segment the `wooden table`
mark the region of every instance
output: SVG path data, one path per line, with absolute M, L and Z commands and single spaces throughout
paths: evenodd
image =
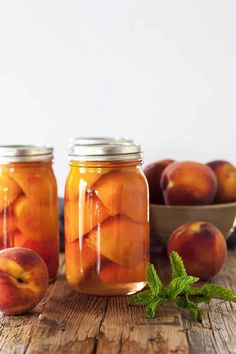
M 43 301 L 28 315 L 11 317 L 7 316 L 0 317 L 0 353 L 6 354 L 41 353 L 73 353 L 90 354 L 94 353 L 109 354 L 128 353 L 132 354 L 167 353 L 215 353 L 219 354 L 230 353 L 236 353 L 236 304 L 215 299 L 209 306 L 204 305 L 201 310 L 202 324 L 194 322 L 187 312 L 180 312 L 174 304 L 164 307 L 158 311 L 157 318 L 150 320 L 145 317 L 143 306 L 129 306 L 127 297 L 100 297 L 80 295 L 71 290 L 67 284 L 63 273 L 64 259 L 62 254 L 60 273 L 56 282 L 50 285 Z M 223 270 L 213 281 L 236 289 L 236 252 L 230 251 L 228 260 Z M 153 260 L 158 266 L 163 280 L 167 282 L 169 275 L 169 267 L 168 260 L 155 252 Z

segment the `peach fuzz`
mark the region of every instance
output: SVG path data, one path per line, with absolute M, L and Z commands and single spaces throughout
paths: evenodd
M 27 237 L 34 240 L 40 241 L 54 240 L 58 233 L 57 210 L 57 202 L 49 208 L 48 206 L 42 205 L 38 205 L 25 196 L 21 196 L 14 205 L 14 212 L 16 216 L 17 220 L 17 226 L 20 231 Z
M 0 213 L 10 205 L 14 203 L 14 202 L 17 198 L 22 192 L 17 183 L 6 175 L 4 174 L 0 174 L 0 196 L 1 194 L 0 203 Z
M 103 204 L 107 209 L 110 215 L 113 216 L 120 214 L 122 214 L 127 216 L 136 222 L 145 223 L 148 221 L 148 209 L 147 190 L 148 186 L 146 181 L 141 173 L 125 172 L 121 173 L 117 172 L 104 175 L 93 185 L 93 188 L 96 193 L 97 197 L 101 200 Z
M 200 277 L 200 278 L 205 279 L 209 278 L 217 274 L 223 266 L 227 255 L 226 243 L 223 234 L 214 226 L 205 222 L 196 222 L 185 224 L 176 229 L 171 235 L 169 239 L 167 248 L 169 256 L 172 251 L 176 251 L 182 257 L 188 274 Z
M 218 185 L 218 187 L 215 199 L 215 203 L 225 203 L 236 202 L 236 167 L 230 163 L 226 161 L 221 160 L 217 160 L 215 161 L 209 162 L 207 165 L 212 169 L 217 179 Z
M 207 166 L 201 163 L 188 161 L 186 162 L 175 162 L 166 167 L 161 177 L 161 186 L 166 204 L 171 205 L 204 205 L 211 204 L 215 197 L 217 189 L 217 180 L 212 170 Z
M 103 266 L 100 273 L 99 274 L 99 278 L 105 283 L 126 283 L 137 282 L 146 281 L 146 273 L 147 261 L 144 261 L 132 267 L 126 267 L 119 265 L 118 264 L 109 262 Z
M 80 197 L 79 201 L 73 201 L 65 199 L 65 204 L 64 208 L 65 212 L 65 228 L 66 236 L 68 241 L 73 241 L 78 238 L 86 234 L 94 228 L 100 225 L 109 215 L 106 209 L 101 202 L 94 193 L 84 192 L 86 193 L 80 193 Z
M 170 164 L 174 162 L 174 160 L 168 159 L 164 160 L 162 160 L 154 162 L 146 166 L 144 170 L 144 173 L 148 182 L 150 197 L 150 203 L 159 204 L 164 204 L 164 200 L 160 184 L 161 177 L 162 173 L 166 167 Z
M 56 278 L 57 272 L 59 264 L 59 242 L 57 238 L 54 239 L 56 240 L 42 241 L 37 241 L 30 239 L 17 230 L 15 233 L 14 231 L 14 247 L 21 247 L 30 249 L 37 253 L 43 259 L 47 266 L 48 270 L 49 278 L 51 280 Z
M 88 270 L 95 265 L 98 257 L 97 252 L 92 249 L 84 240 L 80 239 L 73 242 L 66 242 L 65 252 L 66 270 L 66 274 L 68 282 L 72 285 L 77 285 L 81 281 Z
M 93 230 L 88 234 L 88 238 L 84 241 L 95 251 L 101 253 L 101 255 L 114 262 L 127 267 L 136 265 L 142 261 L 148 258 L 149 240 L 149 224 L 139 224 L 124 216 L 116 216 L 114 217 L 110 217 L 103 222 L 99 229 L 99 233 L 97 230 Z M 99 243 L 99 249 L 97 248 Z
M 0 311 L 7 315 L 21 314 L 33 309 L 42 299 L 46 291 L 48 283 L 48 273 L 46 265 L 39 255 L 31 250 L 22 248 L 10 248 L 0 251 Z

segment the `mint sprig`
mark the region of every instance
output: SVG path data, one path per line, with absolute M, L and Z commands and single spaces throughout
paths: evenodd
M 155 317 L 157 309 L 168 302 L 175 300 L 178 307 L 188 309 L 192 314 L 195 320 L 201 321 L 201 319 L 198 304 L 203 303 L 209 304 L 210 300 L 213 298 L 217 298 L 236 302 L 236 292 L 228 288 L 213 284 L 207 283 L 200 288 L 191 286 L 199 280 L 199 278 L 188 275 L 185 268 L 183 260 L 178 253 L 173 251 L 170 256 L 170 260 L 172 271 L 172 278 L 168 286 L 165 288 L 157 273 L 153 264 L 148 264 L 147 269 L 147 282 L 149 288 L 135 295 L 130 301 L 131 304 L 138 305 L 146 305 L 146 315 L 149 319 Z

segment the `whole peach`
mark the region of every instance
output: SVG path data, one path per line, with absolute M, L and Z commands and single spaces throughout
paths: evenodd
M 169 239 L 167 248 L 168 250 L 168 255 L 170 255 L 172 251 L 176 251 L 182 257 L 188 274 L 200 277 L 200 278 L 205 279 L 209 278 L 217 274 L 222 268 L 226 258 L 227 252 L 226 243 L 223 235 L 216 227 L 211 224 L 204 222 L 194 222 L 185 224 L 177 228 L 171 235 Z
M 23 248 L 14 247 L 12 248 L 8 248 L 0 251 L 0 312 L 10 315 L 25 313 L 36 306 L 40 302 L 46 291 L 48 283 L 48 271 L 45 263 L 40 256 L 31 250 Z
M 170 164 L 174 162 L 174 160 L 168 159 L 164 159 L 166 160 L 162 160 L 154 162 L 150 164 L 145 167 L 144 172 L 148 182 L 150 195 L 150 202 L 156 204 L 164 204 L 164 200 L 162 192 L 160 185 L 160 181 L 162 173 L 166 167 Z
M 236 169 L 234 165 L 233 165 L 229 162 L 221 160 L 218 160 L 210 162 L 207 165 L 212 169 L 215 174 L 218 183 L 218 187 L 215 200 L 215 203 L 225 203 L 236 202 Z
M 165 203 L 171 205 L 198 205 L 211 204 L 215 197 L 217 189 L 217 180 L 211 168 L 202 163 L 186 161 L 188 162 L 175 162 L 166 167 L 162 174 L 160 182 L 164 197 Z

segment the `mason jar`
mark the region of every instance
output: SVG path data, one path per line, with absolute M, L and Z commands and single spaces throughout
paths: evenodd
M 44 146 L 14 145 L 5 146 L 0 146 L 0 249 L 11 247 L 22 247 L 31 249 L 39 254 L 45 262 L 48 268 L 50 281 L 54 279 L 57 273 L 59 260 L 59 241 L 57 186 L 55 176 L 52 168 L 53 148 Z
M 70 170 L 65 187 L 65 241 L 66 275 L 68 282 L 80 293 L 99 295 L 121 295 L 134 293 L 142 289 L 146 284 L 146 267 L 149 260 L 149 230 L 148 189 L 146 180 L 141 167 L 142 163 L 142 147 L 131 142 L 127 143 L 116 142 L 87 144 L 83 143 L 79 144 L 77 140 L 69 149 Z

